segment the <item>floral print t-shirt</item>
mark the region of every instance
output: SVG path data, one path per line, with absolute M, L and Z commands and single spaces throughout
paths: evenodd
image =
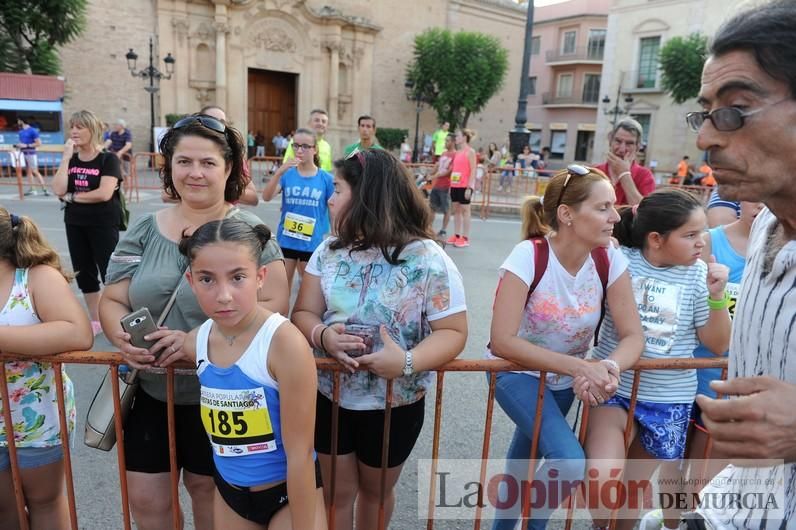
M 326 325 L 341 324 L 385 325 L 392 338 L 405 350 L 413 348 L 431 333 L 429 322 L 466 311 L 463 283 L 459 270 L 436 242 L 429 240 L 421 240 L 410 243 L 401 252 L 399 265 L 389 265 L 378 248 L 350 253 L 348 248 L 333 250 L 328 247 L 335 238 L 327 238 L 314 252 L 306 268 L 307 273 L 319 277 L 327 309 L 322 319 Z M 341 373 L 340 406 L 352 410 L 377 410 L 385 408 L 386 381 L 367 371 L 359 371 L 353 374 Z M 393 385 L 393 406 L 402 406 L 416 402 L 423 397 L 432 379 L 432 372 L 422 372 L 395 379 Z M 332 372 L 319 370 L 318 383 L 319 391 L 328 398 L 332 398 Z M 325 352 L 315 349 L 316 357 L 328 357 Z M 374 352 L 382 348 L 377 343 Z
M 603 295 L 601 282 L 591 254 L 574 277 L 559 262 L 552 246 L 550 244 L 547 268 L 527 303 L 517 335 L 536 345 L 555 352 L 585 358 L 591 347 L 601 311 L 601 304 Z M 534 278 L 534 246 L 527 240 L 517 244 L 500 268 L 501 277 L 507 271 L 519 277 L 529 288 Z M 609 262 L 608 287 L 628 268 L 628 261 L 621 251 L 611 246 L 607 250 Z M 548 372 L 546 382 L 550 390 L 560 390 L 572 387 L 572 377 Z M 524 372 L 538 377 L 539 373 L 535 371 Z M 495 358 L 491 351 L 487 351 L 487 358 Z
M 60 429 L 54 371 L 52 363 L 26 362 L 6 362 L 5 366 L 14 428 L 15 443 L 17 447 L 48 447 L 60 445 Z M 17 269 L 10 296 L 0 314 L 0 326 L 32 325 L 41 323 L 33 306 L 28 287 L 28 269 Z M 76 413 L 72 381 L 67 376 L 64 366 L 61 364 L 67 421 L 70 434 L 74 429 Z M 0 446 L 7 447 L 7 430 L 3 420 L 2 411 L 5 405 L 0 399 Z

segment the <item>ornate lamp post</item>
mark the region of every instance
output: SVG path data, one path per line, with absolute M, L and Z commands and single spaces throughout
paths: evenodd
M 413 80 L 407 79 L 405 83 L 406 96 L 409 101 L 415 101 L 416 120 L 415 127 L 414 145 L 412 155 L 412 162 L 417 163 L 419 159 L 418 143 L 419 129 L 419 118 L 422 111 L 425 100 L 420 92 L 414 90 L 415 84 Z
M 523 147 L 529 143 L 530 136 L 530 132 L 525 126 L 527 119 L 527 97 L 530 89 L 529 68 L 530 64 L 534 10 L 533 0 L 528 0 L 528 6 L 526 22 L 523 55 L 521 72 L 520 89 L 517 110 L 515 117 L 515 127 L 509 133 L 509 138 L 510 150 L 515 156 L 523 151 Z
M 174 71 L 174 65 L 176 61 L 170 53 L 164 58 L 165 68 L 165 74 L 155 67 L 153 45 L 153 37 L 149 38 L 149 65 L 141 70 L 136 72 L 136 64 L 138 56 L 131 47 L 125 56 L 128 64 L 128 67 L 133 77 L 138 77 L 149 80 L 149 85 L 145 86 L 145 90 L 150 93 L 150 152 L 154 152 L 155 148 L 154 145 L 155 141 L 154 132 L 155 119 L 154 100 L 155 93 L 159 91 L 159 82 L 163 79 L 170 79 Z
M 621 83 L 617 90 L 615 105 L 612 107 L 607 107 L 603 109 L 604 115 L 614 115 L 611 123 L 614 128 L 616 125 L 619 113 L 623 115 L 628 113 L 634 100 L 631 94 L 626 94 L 624 99 L 625 107 L 623 108 L 619 106 L 621 95 Z M 607 106 L 611 104 L 611 100 L 606 94 L 601 102 Z

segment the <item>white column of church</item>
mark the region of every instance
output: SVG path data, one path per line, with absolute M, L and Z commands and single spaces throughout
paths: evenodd
M 329 74 L 330 76 L 328 94 L 328 110 L 329 116 L 337 116 L 339 85 L 339 43 L 333 42 L 328 45 L 330 52 Z
M 215 65 L 216 69 L 215 90 L 215 103 L 227 111 L 227 83 L 226 60 L 226 35 L 228 27 L 227 20 L 226 5 L 220 4 L 215 5 L 216 57 Z

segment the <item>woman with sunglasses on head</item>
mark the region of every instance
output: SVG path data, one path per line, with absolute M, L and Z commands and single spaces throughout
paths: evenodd
M 297 266 L 300 278 L 312 254 L 330 230 L 328 201 L 334 191 L 332 175 L 318 167 L 317 136 L 313 130 L 306 128 L 299 128 L 294 135 L 293 148 L 296 158 L 289 158 L 282 164 L 263 190 L 263 201 L 270 202 L 277 193 L 282 192 L 281 216 L 277 234 L 277 240 L 284 254 L 287 274 L 289 291 L 291 291 L 294 272 Z
M 467 334 L 466 308 L 461 276 L 452 261 L 435 241 L 431 228 L 431 213 L 406 167 L 384 150 L 364 150 L 335 163 L 334 193 L 329 203 L 336 235 L 323 241 L 309 260 L 293 313 L 293 320 L 315 348 L 315 356 L 335 359 L 346 369 L 341 378 L 335 485 L 335 529 L 350 530 L 354 527 L 354 502 L 357 506 L 356 527 L 369 530 L 378 526 L 383 433 L 387 379 L 393 380 L 386 476 L 385 514 L 387 527 L 395 505 L 394 487 L 421 431 L 424 417 L 424 395 L 433 377 L 429 371 L 456 357 L 463 349 Z M 332 434 L 332 372 L 319 371 L 315 442 L 323 474 L 325 499 L 330 505 Z
M 131 227 L 112 255 L 108 271 L 108 283 L 100 304 L 100 315 L 105 333 L 131 367 L 141 369 L 159 365 L 180 352 L 187 333 L 207 320 L 184 277 L 188 261 L 179 251 L 179 241 L 207 222 L 234 217 L 253 226 L 263 223 L 253 213 L 232 206 L 247 186 L 243 171 L 245 145 L 239 133 L 211 116 L 195 115 L 179 120 L 165 135 L 159 144 L 166 161 L 161 173 L 164 189 L 178 202 L 159 211 L 139 218 Z M 124 444 L 131 509 L 139 529 L 159 529 L 171 526 L 171 509 L 165 375 L 144 372 L 139 375 L 140 382 L 133 406 L 125 422 Z M 195 375 L 175 377 L 175 405 L 177 460 L 182 472 L 183 482 L 192 499 L 194 522 L 197 529 L 211 529 L 214 484 L 211 449 L 199 414 L 199 384 Z M 258 302 L 271 311 L 287 314 L 289 297 L 282 255 L 275 241 L 271 238 L 260 257 L 260 265 L 264 265 L 268 279 L 258 293 Z M 163 328 L 144 338 L 155 342 L 149 349 L 134 347 L 120 325 L 120 318 L 146 306 L 156 321 L 164 315 Z M 165 309 L 176 289 L 173 307 Z
M 64 204 L 64 220 L 69 251 L 78 286 L 83 294 L 95 336 L 101 331 L 98 312 L 101 290 L 100 280 L 104 285 L 110 256 L 118 242 L 122 211 L 118 192 L 122 179 L 121 167 L 118 157 L 102 151 L 102 122 L 91 111 L 83 110 L 73 114 L 69 121 L 70 136 L 65 144 L 61 162 L 52 182 L 53 191 Z
M 515 246 L 500 268 L 500 280 L 496 291 L 487 358 L 499 357 L 526 367 L 528 371 L 506 372 L 497 374 L 496 395 L 498 403 L 517 426 L 508 451 L 508 472 L 519 481 L 527 479 L 529 458 L 544 458 L 544 464 L 536 469 L 535 476 L 548 483 L 547 477 L 558 476 L 559 492 L 546 492 L 544 506 L 533 509 L 527 528 L 545 528 L 550 515 L 574 490 L 563 485 L 583 479 L 585 461 L 584 452 L 566 418 L 575 397 L 572 380 L 578 376 L 591 383 L 590 392 L 577 396 L 593 405 L 603 401 L 616 391 L 620 371 L 636 363 L 643 346 L 643 335 L 633 296 L 626 258 L 610 244 L 613 226 L 620 219 L 614 207 L 616 195 L 608 178 L 599 170 L 572 165 L 551 178 L 543 199 L 530 197 L 523 206 L 523 241 Z M 615 315 L 619 337 L 618 343 L 606 360 L 597 363 L 586 360 L 604 309 Z M 498 513 L 493 530 L 513 529 L 521 514 L 521 502 Z M 539 371 L 546 371 L 543 406 L 540 418 L 536 418 L 537 397 L 540 384 Z M 537 455 L 530 455 L 535 423 L 542 421 Z M 500 491 L 500 499 L 506 499 L 506 491 Z M 535 495 L 531 502 L 539 502 Z

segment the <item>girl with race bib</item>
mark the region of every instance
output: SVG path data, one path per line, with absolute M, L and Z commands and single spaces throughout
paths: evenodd
M 282 194 L 281 217 L 277 234 L 277 240 L 284 254 L 289 286 L 291 289 L 294 272 L 297 266 L 301 277 L 312 254 L 330 230 L 328 202 L 334 190 L 331 174 L 318 167 L 319 162 L 316 133 L 311 129 L 299 128 L 294 135 L 293 148 L 297 158 L 292 158 L 283 163 L 263 190 L 263 199 L 268 202 L 281 190 Z
M 270 231 L 263 225 L 252 226 L 242 221 L 229 218 L 206 223 L 180 242 L 180 251 L 190 262 L 186 276 L 201 308 L 210 318 L 189 334 L 182 355 L 195 361 L 201 389 L 200 414 L 213 450 L 215 474 L 214 528 L 288 530 L 326 529 L 320 474 L 313 449 L 317 380 L 312 353 L 302 334 L 284 317 L 259 305 L 257 293 L 267 279 L 265 267 L 257 262 L 270 237 Z
M 708 264 L 701 260 L 707 221 L 704 207 L 694 196 L 685 191 L 673 189 L 656 192 L 644 198 L 637 207 L 628 207 L 620 212 L 621 220 L 613 232 L 628 260 L 634 295 L 645 333 L 644 359 L 666 359 L 691 358 L 695 348 L 700 342 L 715 355 L 722 355 L 729 347 L 730 321 L 726 291 L 728 269 L 711 256 Z M 668 369 L 641 372 L 629 451 L 625 449 L 624 436 L 634 376 L 634 370 L 623 371 L 616 395 L 591 412 L 585 448 L 591 470 L 598 470 L 601 480 L 608 480 L 611 470 L 623 469 L 625 457 L 648 460 L 648 465 L 629 467 L 625 474 L 628 479 L 648 479 L 656 467 L 661 464 L 660 474 L 662 487 L 671 486 L 680 477 L 679 464 L 684 454 L 690 415 L 697 388 L 696 370 Z M 593 353 L 597 359 L 605 359 L 618 340 L 614 319 L 609 312 L 602 327 L 598 344 Z M 679 510 L 664 510 L 665 528 L 678 528 Z M 606 525 L 610 509 L 592 510 L 595 526 Z M 635 513 L 620 514 L 619 528 L 633 528 Z M 590 386 L 580 377 L 575 380 L 576 393 L 584 391 Z
M 68 277 L 62 270 L 58 254 L 44 239 L 40 231 L 30 218 L 15 216 L 0 206 L 0 290 L 4 301 L 0 310 L 0 351 L 28 355 L 30 360 L 5 362 L 10 404 L 0 401 L 0 528 L 21 528 L 16 507 L 7 437 L 9 430 L 3 418 L 3 408 L 10 405 L 12 427 L 27 516 L 27 528 L 59 530 L 69 528 L 69 514 L 64 489 L 64 467 L 54 368 L 52 364 L 35 362 L 35 356 L 91 348 L 93 341 L 92 331 L 87 316 L 68 284 Z M 70 435 L 74 428 L 76 411 L 72 383 L 66 374 L 65 366 L 61 364 L 66 418 Z

